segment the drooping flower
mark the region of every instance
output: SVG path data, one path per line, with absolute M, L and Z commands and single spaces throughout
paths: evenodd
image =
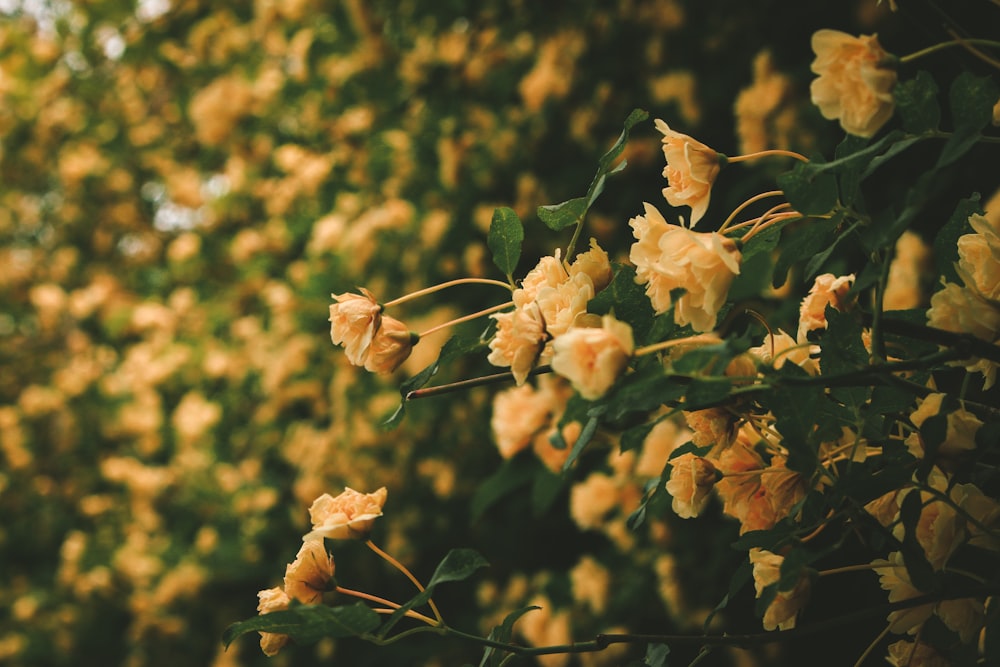
M 810 581 L 806 573 L 802 572 L 791 590 L 778 590 L 773 599 L 766 609 L 763 616 L 763 626 L 765 630 L 787 630 L 795 627 L 798 614 L 808 601 L 810 589 Z M 768 586 L 777 583 L 781 578 L 781 566 L 784 560 L 783 556 L 758 548 L 752 548 L 749 553 L 749 558 L 753 568 L 753 576 L 756 594 L 758 599 Z
M 402 322 L 389 316 L 382 316 L 381 323 L 372 339 L 364 366 L 367 371 L 385 374 L 395 371 L 409 356 L 418 337 Z
M 825 29 L 813 33 L 812 48 L 816 55 L 810 69 L 819 76 L 812 82 L 810 90 L 812 101 L 827 120 L 838 120 L 847 133 L 866 138 L 874 135 L 893 115 L 895 105 L 892 91 L 897 81 L 897 72 L 888 65 L 892 58 L 880 45 L 875 35 L 855 37 L 840 31 Z
M 276 587 L 270 589 L 259 591 L 258 596 L 259 601 L 257 609 L 260 615 L 287 609 L 291 600 L 282 588 Z M 259 632 L 261 637 L 260 642 L 262 652 L 269 657 L 277 654 L 281 648 L 285 646 L 290 639 L 289 635 L 282 633 Z
M 631 326 L 607 314 L 601 319 L 602 328 L 574 328 L 553 340 L 554 353 L 551 364 L 554 372 L 569 380 L 582 397 L 588 400 L 596 400 L 605 394 L 627 367 L 634 350 L 634 345 Z
M 318 538 L 304 541 L 294 561 L 287 565 L 284 580 L 284 591 L 291 598 L 305 604 L 315 604 L 320 602 L 327 585 L 334 575 L 335 567 L 333 559 L 326 551 L 323 540 Z
M 354 366 L 363 366 L 368 356 L 370 346 L 381 321 L 381 308 L 370 291 L 360 288 L 361 294 L 347 293 L 339 295 L 332 295 L 336 302 L 329 307 L 331 327 L 331 339 L 334 345 L 343 345 L 348 359 Z
M 372 493 L 364 494 L 349 488 L 336 497 L 324 494 L 315 500 L 309 509 L 313 530 L 302 539 L 306 541 L 322 538 L 335 539 L 347 539 L 363 537 L 370 531 L 375 519 L 382 515 L 382 509 L 387 497 L 387 489 L 383 487 Z
M 680 518 L 692 518 L 700 515 L 707 503 L 715 483 L 719 478 L 716 468 L 709 460 L 690 453 L 685 453 L 671 460 L 672 469 L 665 488 L 673 498 L 672 508 Z
M 522 306 L 518 306 L 512 311 L 490 315 L 497 323 L 497 332 L 489 344 L 490 352 L 487 359 L 493 366 L 510 367 L 517 385 L 523 384 L 536 363 L 547 338 L 545 323 L 538 305 L 535 301 L 531 301 Z
M 629 221 L 636 241 L 630 251 L 630 261 L 637 267 L 636 283 L 643 284 L 657 315 L 665 312 L 674 304 L 674 320 L 679 325 L 689 324 L 697 331 L 708 331 L 715 327 L 718 312 L 724 304 L 733 279 L 740 273 L 741 253 L 733 240 L 714 232 L 699 233 L 680 226 L 668 224 L 658 210 L 646 202 L 645 215 L 636 216 Z M 673 303 L 670 290 L 685 289 L 684 294 Z
M 686 135 L 672 130 L 664 121 L 657 119 L 654 125 L 663 135 L 663 150 L 667 164 L 662 173 L 668 179 L 668 187 L 663 189 L 663 194 L 670 206 L 691 206 L 691 225 L 694 226 L 704 215 L 709 204 L 712 187 L 721 167 L 720 156 L 716 151 Z

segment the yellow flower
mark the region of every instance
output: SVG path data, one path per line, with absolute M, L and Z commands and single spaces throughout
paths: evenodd
M 418 339 L 414 333 L 410 332 L 404 323 L 392 317 L 382 316 L 381 322 L 371 342 L 368 355 L 364 363 L 365 369 L 371 372 L 382 373 L 390 373 L 397 369 L 409 356 L 415 343 Z
M 668 179 L 668 187 L 663 190 L 663 195 L 671 206 L 691 206 L 691 225 L 694 226 L 704 215 L 709 204 L 711 189 L 721 167 L 720 156 L 716 151 L 686 135 L 671 130 L 664 121 L 657 119 L 655 123 L 656 127 L 664 136 L 662 140 L 664 153 L 667 163 L 662 175 Z
M 1000 302 L 1000 235 L 982 215 L 974 214 L 967 220 L 976 233 L 961 236 L 958 240 L 958 271 L 966 286 L 975 290 L 986 299 Z
M 878 574 L 880 586 L 885 590 L 889 592 L 888 599 L 890 603 L 911 599 L 924 594 L 911 583 L 904 563 L 901 552 L 892 552 L 887 559 L 877 559 L 871 562 Z M 892 611 L 887 618 L 890 625 L 890 631 L 898 634 L 903 633 L 915 634 L 922 625 L 933 614 L 933 603 Z
M 316 604 L 321 602 L 323 594 L 329 581 L 333 578 L 335 569 L 333 558 L 327 553 L 322 539 L 317 538 L 304 541 L 294 561 L 287 566 L 284 578 L 284 590 L 288 596 L 304 604 Z
M 675 513 L 682 518 L 692 518 L 700 515 L 707 503 L 715 483 L 719 478 L 716 468 L 709 460 L 690 453 L 685 453 L 670 461 L 672 468 L 669 479 L 666 484 L 666 489 L 673 498 L 672 507 Z
M 605 394 L 627 367 L 634 350 L 634 345 L 631 327 L 609 315 L 604 315 L 601 328 L 573 328 L 553 341 L 552 369 L 557 374 L 568 379 L 581 396 L 588 400 L 596 400 Z
M 676 302 L 674 317 L 676 324 L 683 325 L 689 324 L 697 331 L 708 331 L 715 327 L 718 311 L 724 304 L 733 279 L 739 274 L 741 254 L 734 241 L 715 232 L 698 233 L 683 227 L 668 224 L 657 210 L 647 203 L 645 207 L 645 215 L 632 218 L 629 223 L 637 240 L 630 249 L 630 260 L 637 268 L 636 283 L 646 285 L 645 290 L 657 315 L 667 311 L 673 304 L 670 291 L 681 288 L 686 291 Z
M 832 274 L 823 274 L 816 277 L 808 294 L 801 303 L 797 339 L 799 343 L 806 343 L 808 332 L 819 329 L 825 329 L 827 325 L 825 312 L 828 305 L 838 310 L 843 310 L 846 303 L 847 295 L 855 278 L 854 273 L 846 276 L 836 277 Z
M 926 312 L 930 326 L 958 333 L 968 333 L 988 342 L 996 343 L 1000 329 L 1000 304 L 985 299 L 975 290 L 961 287 L 954 283 L 946 283 L 944 287 L 931 297 L 931 308 Z M 981 372 L 984 376 L 983 390 L 988 389 L 995 383 L 998 364 L 984 359 L 974 358 L 960 363 L 970 372 Z
M 797 616 L 808 600 L 810 589 L 809 580 L 804 571 L 790 590 L 779 590 L 765 611 L 763 618 L 763 627 L 767 630 L 787 630 L 795 627 Z M 759 548 L 752 548 L 749 553 L 749 558 L 752 565 L 756 596 L 760 597 L 766 587 L 780 580 L 780 570 L 784 557 Z
M 326 493 L 315 500 L 309 509 L 313 530 L 304 536 L 304 542 L 321 538 L 336 539 L 347 539 L 363 537 L 370 531 L 375 519 L 382 515 L 382 509 L 387 497 L 387 489 L 383 487 L 367 495 L 348 488 L 335 498 Z
M 517 385 L 523 384 L 537 361 L 547 337 L 544 320 L 537 302 L 531 301 L 513 311 L 495 314 L 491 316 L 497 323 L 497 333 L 489 343 L 490 353 L 486 359 L 495 366 L 510 367 Z
M 812 49 L 817 55 L 811 66 L 812 71 L 820 76 L 811 83 L 811 98 L 824 117 L 830 120 L 839 120 L 842 127 L 847 133 L 863 137 L 872 137 L 891 117 L 894 111 L 893 89 L 897 81 L 897 72 L 887 66 L 891 57 L 879 44 L 876 35 L 855 37 L 839 31 L 825 29 L 815 32 L 812 38 Z
M 363 366 L 367 358 L 370 346 L 381 321 L 381 308 L 371 293 L 362 288 L 360 294 L 347 293 L 339 295 L 332 295 L 336 302 L 329 307 L 331 327 L 331 339 L 334 345 L 343 345 L 349 361 L 356 366 Z
M 279 611 L 287 609 L 291 599 L 281 587 L 258 591 L 258 612 L 262 615 L 275 611 Z M 260 644 L 263 653 L 268 656 L 274 656 L 287 644 L 290 638 L 287 634 L 280 633 L 260 632 L 261 637 Z

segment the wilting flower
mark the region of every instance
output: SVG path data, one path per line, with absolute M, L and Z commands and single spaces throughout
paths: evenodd
M 806 342 L 808 332 L 819 329 L 825 329 L 827 325 L 826 318 L 826 309 L 828 305 L 838 310 L 842 310 L 846 304 L 847 295 L 855 279 L 854 274 L 837 277 L 832 274 L 823 274 L 816 277 L 813 285 L 801 304 L 797 339 L 800 344 Z
M 287 566 L 284 578 L 284 591 L 290 597 L 304 604 L 316 604 L 322 600 L 322 596 L 330 579 L 334 576 L 335 567 L 333 559 L 327 552 L 322 539 L 318 538 L 304 541 L 294 561 Z
M 336 302 L 330 305 L 331 339 L 335 345 L 343 345 L 349 361 L 357 367 L 365 364 L 372 341 L 381 322 L 381 308 L 370 291 L 360 288 L 361 294 L 346 293 L 339 295 L 332 295 Z
M 697 331 L 708 331 L 715 327 L 718 312 L 724 303 L 733 280 L 740 271 L 741 254 L 734 241 L 715 232 L 700 233 L 675 225 L 669 225 L 655 207 L 645 203 L 645 216 L 636 216 L 629 221 L 636 241 L 630 251 L 630 260 L 637 268 L 636 283 L 646 285 L 645 290 L 657 314 L 665 313 L 673 304 L 670 291 L 680 288 L 686 291 L 676 302 L 674 317 L 676 324 L 683 325 L 690 324 Z
M 383 487 L 372 493 L 364 494 L 349 488 L 335 498 L 326 493 L 315 500 L 309 509 L 313 530 L 304 536 L 303 541 L 315 540 L 319 538 L 338 539 L 347 539 L 365 536 L 370 531 L 375 519 L 382 515 L 382 509 L 387 497 L 387 489 Z
M 259 614 L 263 615 L 271 612 L 284 610 L 288 608 L 291 599 L 282 588 L 276 587 L 260 591 L 258 595 L 259 603 L 257 607 Z M 261 637 L 260 644 L 263 653 L 268 656 L 274 656 L 287 644 L 290 638 L 287 634 L 266 632 L 260 632 Z
M 667 163 L 662 175 L 668 179 L 668 187 L 662 190 L 664 197 L 671 206 L 691 206 L 691 225 L 694 226 L 704 215 L 709 204 L 711 189 L 720 169 L 720 156 L 716 151 L 686 135 L 671 130 L 664 121 L 657 119 L 655 123 L 656 127 L 664 136 L 662 140 L 664 153 Z
M 517 307 L 513 311 L 495 314 L 491 316 L 497 323 L 497 332 L 489 344 L 490 352 L 487 359 L 493 366 L 510 367 L 517 385 L 523 384 L 537 361 L 547 337 L 544 321 L 537 303 L 533 301 Z
M 889 67 L 890 55 L 879 45 L 876 35 L 855 37 L 839 31 L 824 29 L 812 34 L 812 49 L 817 55 L 811 66 L 812 71 L 820 76 L 812 82 L 810 90 L 812 100 L 824 117 L 830 120 L 837 119 L 847 133 L 863 137 L 872 137 L 891 117 L 894 111 L 893 89 L 897 81 L 897 72 Z
M 716 468 L 709 460 L 690 453 L 685 453 L 671 460 L 672 469 L 665 488 L 673 498 L 672 507 L 675 513 L 682 518 L 691 518 L 699 516 L 707 503 L 715 483 L 720 478 Z
M 382 316 L 381 323 L 372 340 L 367 357 L 364 363 L 365 369 L 371 372 L 382 373 L 390 373 L 397 369 L 409 356 L 415 343 L 418 339 L 416 335 L 410 331 L 404 323 L 392 317 Z
M 790 590 L 779 590 L 765 611 L 763 618 L 763 626 L 765 630 L 787 630 L 795 627 L 797 616 L 808 600 L 810 589 L 810 582 L 806 572 L 801 572 L 795 584 Z M 781 577 L 780 570 L 785 557 L 759 548 L 752 548 L 749 553 L 749 558 L 752 565 L 756 597 L 760 597 L 767 586 L 777 583 Z
M 605 394 L 627 367 L 634 350 L 634 345 L 631 327 L 609 315 L 602 317 L 602 328 L 573 328 L 553 341 L 554 354 L 551 364 L 554 372 L 568 379 L 581 396 L 588 400 L 596 400 Z

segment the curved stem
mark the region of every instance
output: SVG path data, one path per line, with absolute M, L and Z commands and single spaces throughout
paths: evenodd
M 753 153 L 732 157 L 726 156 L 726 162 L 731 163 L 746 161 L 762 157 L 771 156 L 780 156 L 791 157 L 807 163 L 811 160 L 797 152 L 780 149 L 770 149 Z
M 878 644 L 880 642 L 886 637 L 890 629 L 891 625 L 886 625 L 886 627 L 878 634 L 861 655 L 855 663 L 854 667 L 861 667 L 867 658 L 872 652 Z
M 950 47 L 961 46 L 968 49 L 968 45 L 975 45 L 990 46 L 1000 48 L 1000 42 L 987 39 L 964 39 L 953 34 L 955 39 L 933 45 L 899 58 L 899 63 L 908 63 L 925 56 Z
M 420 592 L 424 592 L 425 588 L 407 568 L 390 555 L 379 548 L 370 539 L 366 541 L 366 545 L 379 556 L 388 562 L 405 575 L 416 587 Z M 428 603 L 436 618 L 439 625 L 445 625 L 444 621 L 433 600 L 428 599 Z
M 642 356 L 675 346 L 689 344 L 717 344 L 724 341 L 714 333 L 707 334 L 700 334 L 684 338 L 674 339 L 649 345 L 635 350 L 633 356 L 636 357 Z
M 774 190 L 761 193 L 750 198 L 739 205 L 735 208 L 723 223 L 718 230 L 720 234 L 724 232 L 735 218 L 737 214 L 753 203 L 772 196 L 780 196 L 784 194 L 782 190 Z
M 386 605 L 389 609 L 373 609 L 378 613 L 391 613 L 403 606 L 383 598 L 359 591 L 337 586 L 334 591 L 342 594 L 362 599 L 380 604 Z M 422 621 L 432 626 L 439 626 L 438 622 L 418 612 L 408 610 L 405 615 Z
M 834 568 L 827 570 L 820 571 L 816 574 L 821 577 L 831 575 L 852 572 L 892 568 L 898 566 L 891 564 L 881 564 L 865 563 L 863 564 L 859 564 Z
M 755 235 L 765 230 L 772 225 L 785 220 L 806 217 L 796 211 L 791 211 L 786 213 L 781 213 L 773 216 L 765 222 L 754 227 L 742 237 L 743 244 L 747 242 Z M 817 218 L 827 218 L 831 216 L 809 216 Z
M 382 305 L 383 309 L 401 304 L 413 299 L 445 289 L 454 286 L 465 284 L 485 284 L 498 286 L 512 292 L 514 288 L 510 284 L 491 279 L 479 278 L 462 278 L 449 281 L 433 286 L 425 288 L 393 300 Z
M 512 300 L 504 303 L 458 318 L 449 321 L 435 326 L 417 335 L 421 338 L 445 328 L 455 325 L 497 312 L 513 305 Z
M 792 212 L 791 206 L 787 202 L 773 207 L 760 216 L 739 223 L 728 228 L 727 231 L 731 232 L 748 227 L 754 227 L 760 224 L 769 217 L 781 212 Z

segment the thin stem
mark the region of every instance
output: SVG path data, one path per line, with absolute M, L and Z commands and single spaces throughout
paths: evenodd
M 972 40 L 963 38 L 953 29 L 949 28 L 948 33 L 964 48 L 975 57 L 997 69 L 1000 69 L 1000 62 L 972 46 L 972 43 L 979 43 L 984 40 Z M 1000 47 L 1000 43 L 988 40 L 990 46 Z
M 720 234 L 724 232 L 739 213 L 750 205 L 765 198 L 776 196 L 780 196 L 784 194 L 782 190 L 773 190 L 767 192 L 761 193 L 750 198 L 742 203 L 733 210 L 718 230 Z
M 859 564 L 835 568 L 818 572 L 819 577 L 850 572 L 864 571 L 893 568 L 898 566 L 891 564 L 883 564 L 865 563 L 863 564 Z
M 384 610 L 374 609 L 378 613 L 392 613 L 403 605 L 401 605 L 380 597 L 359 591 L 337 586 L 334 591 L 342 594 L 362 599 L 380 604 L 386 605 L 389 609 Z M 421 620 L 430 625 L 437 626 L 438 622 L 418 612 L 410 610 L 404 613 L 407 616 Z
M 433 286 L 425 288 L 393 300 L 382 305 L 386 308 L 398 305 L 419 297 L 429 294 L 454 286 L 465 284 L 485 284 L 499 286 L 509 291 L 513 291 L 513 286 L 507 283 L 491 279 L 479 278 L 462 278 L 449 281 Z
M 875 302 L 872 316 L 871 339 L 871 350 L 870 359 L 871 363 L 884 362 L 886 357 L 884 338 L 882 328 L 884 297 L 892 261 L 891 257 L 884 257 L 879 279 L 875 287 Z
M 889 632 L 891 625 L 886 625 L 886 626 L 869 645 L 861 655 L 853 667 L 860 667 L 875 648 L 885 637 Z
M 568 266 L 568 264 L 572 258 L 572 254 L 575 250 L 575 246 L 578 240 L 583 227 L 585 212 L 576 221 L 573 234 L 567 246 L 564 258 L 564 264 Z
M 414 390 L 407 393 L 404 399 L 406 401 L 451 393 L 480 386 L 510 381 L 514 379 L 512 372 L 504 372 L 495 374 Z M 547 373 L 551 372 L 551 365 L 542 365 L 530 371 L 529 376 Z
M 744 243 L 748 242 L 752 237 L 777 223 L 785 220 L 806 217 L 796 211 L 789 211 L 791 212 L 778 214 L 773 216 L 765 222 L 753 228 L 748 232 L 741 239 Z M 828 218 L 831 216 L 809 216 L 816 218 Z
M 445 328 L 475 319 L 504 309 L 514 304 L 511 300 L 507 302 L 491 307 L 435 326 L 417 335 L 421 338 Z
M 770 149 L 753 153 L 732 157 L 726 156 L 726 162 L 731 163 L 746 161 L 762 157 L 771 156 L 780 156 L 791 157 L 806 163 L 811 162 L 808 158 L 796 152 L 780 149 Z
M 716 334 L 712 333 L 700 334 L 684 338 L 674 339 L 649 345 L 635 350 L 633 357 L 643 356 L 675 346 L 689 344 L 717 344 L 723 342 Z
M 370 539 L 366 541 L 366 545 L 379 556 L 388 562 L 405 575 L 416 587 L 421 593 L 425 590 L 423 586 L 409 570 L 393 557 L 379 548 Z M 428 599 L 428 603 L 436 618 L 439 625 L 445 625 L 444 621 L 433 600 Z
M 786 202 L 773 207 L 760 216 L 747 220 L 732 226 L 727 229 L 728 232 L 731 232 L 742 229 L 746 227 L 755 227 L 772 216 L 782 211 L 782 209 L 787 209 L 789 210 L 784 212 L 792 212 L 790 204 Z
M 936 44 L 899 58 L 899 63 L 907 63 L 935 52 L 948 48 L 956 46 L 962 46 L 968 49 L 970 45 L 975 45 L 990 46 L 1000 48 L 1000 42 L 987 39 L 966 39 L 959 37 L 954 31 L 948 30 L 954 39 Z

